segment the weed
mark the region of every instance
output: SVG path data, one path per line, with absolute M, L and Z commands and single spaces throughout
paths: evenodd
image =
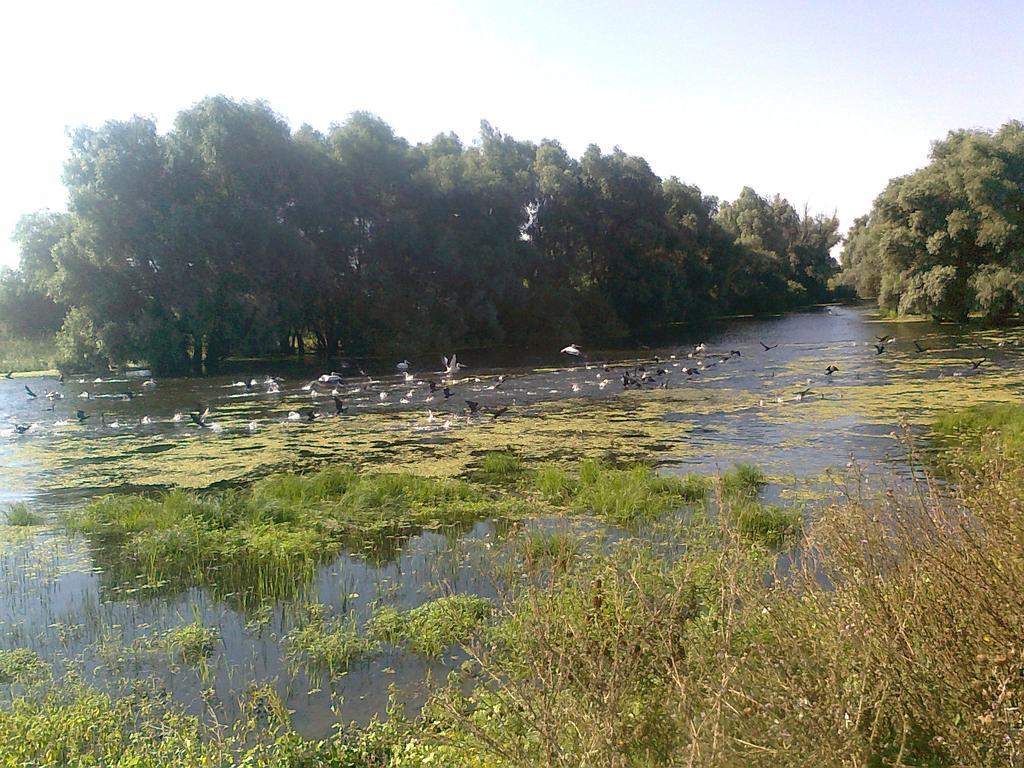
M 21 526 L 25 527 L 39 525 L 43 522 L 43 518 L 32 511 L 28 504 L 21 502 L 17 502 L 8 505 L 4 513 L 5 518 L 7 525 L 14 526 Z
M 321 604 L 307 605 L 307 616 L 304 623 L 288 632 L 282 639 L 288 661 L 295 665 L 304 660 L 312 668 L 326 673 L 333 678 L 344 672 L 353 660 L 371 653 L 376 649 L 376 643 L 359 635 L 354 618 L 327 618 L 327 608 Z
M 27 648 L 17 648 L 10 650 L 0 650 L 0 684 L 24 683 L 44 677 L 48 671 L 48 665 L 39 657 L 37 653 Z
M 473 474 L 473 478 L 478 481 L 493 484 L 508 484 L 517 482 L 527 472 L 527 468 L 522 458 L 510 449 L 502 451 L 490 451 L 484 454 L 481 460 L 479 469 Z

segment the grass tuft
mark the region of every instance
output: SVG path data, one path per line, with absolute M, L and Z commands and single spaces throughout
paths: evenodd
M 523 458 L 510 449 L 501 451 L 490 451 L 484 454 L 481 459 L 479 469 L 472 474 L 473 479 L 485 483 L 502 485 L 516 483 L 527 473 L 527 468 Z
M 326 605 L 312 604 L 306 607 L 307 615 L 304 623 L 288 632 L 282 639 L 288 661 L 295 666 L 303 662 L 315 671 L 325 672 L 333 679 L 345 671 L 351 662 L 376 650 L 377 644 L 366 637 L 360 636 L 354 618 L 328 618 Z
M 17 502 L 8 505 L 4 512 L 5 521 L 7 525 L 25 527 L 39 525 L 44 522 L 43 518 L 39 515 L 33 512 L 28 504 L 23 502 Z
M 469 595 L 451 595 L 427 602 L 405 613 L 388 606 L 380 607 L 371 619 L 368 628 L 369 635 L 379 641 L 394 645 L 406 645 L 411 651 L 432 658 L 437 658 L 448 648 L 456 644 L 468 642 L 479 628 L 489 621 L 493 610 L 491 602 L 486 598 Z

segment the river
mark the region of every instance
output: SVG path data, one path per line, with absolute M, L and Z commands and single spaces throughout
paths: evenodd
M 579 359 L 558 352 L 574 339 L 554 339 L 550 349 L 516 354 L 506 350 L 465 352 L 445 398 L 440 358 L 411 359 L 407 378 L 391 361 L 341 360 L 313 367 L 236 362 L 230 375 L 151 381 L 146 371 L 57 378 L 26 376 L 0 380 L 0 503 L 25 502 L 55 522 L 61 511 L 98 494 L 180 487 L 198 490 L 241 483 L 272 472 L 313 468 L 327 463 L 444 476 L 461 476 L 488 449 L 512 446 L 529 461 L 573 461 L 584 455 L 655 460 L 661 472 L 714 473 L 740 461 L 761 465 L 773 481 L 769 493 L 786 502 L 827 495 L 852 461 L 882 476 L 907 474 L 902 427 L 920 434 L 935 413 L 971 403 L 1019 401 L 1024 384 L 1024 335 L 1018 330 L 977 331 L 925 323 L 880 321 L 863 307 L 831 307 L 777 317 L 733 320 L 698 338 L 684 329 L 650 348 L 588 350 Z M 331 686 L 285 672 L 279 638 L 295 623 L 294 605 L 273 605 L 257 617 L 196 587 L 142 595 L 106 578 L 104 559 L 84 539 L 66 536 L 56 522 L 27 533 L 0 526 L 0 647 L 33 647 L 46 659 L 71 660 L 100 683 L 146 678 L 194 708 L 208 686 L 229 715 L 233 696 L 254 681 L 269 681 L 284 696 L 300 730 L 312 736 L 329 733 L 340 705 L 343 720 L 363 721 L 386 706 L 388 684 L 395 683 L 415 702 L 428 672 L 443 674 L 460 656 L 433 662 L 395 651 L 358 664 Z M 404 609 L 445 592 L 495 594 L 483 560 L 503 531 L 486 520 L 457 536 L 428 530 L 403 541 L 391 557 L 373 560 L 348 552 L 320 569 L 308 598 L 362 617 L 381 599 Z M 179 669 L 165 659 L 125 652 L 136 640 L 192 620 L 195 614 L 220 630 L 221 645 L 206 675 Z M 636 377 L 641 365 L 653 379 L 640 389 L 623 386 L 623 372 Z M 311 381 L 336 367 L 345 381 L 309 388 Z M 210 408 L 200 426 L 190 416 Z M 337 414 L 335 395 L 347 410 Z

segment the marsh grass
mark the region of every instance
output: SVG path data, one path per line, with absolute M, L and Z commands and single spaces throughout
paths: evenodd
M 752 464 L 744 463 L 738 463 L 721 476 L 721 492 L 726 496 L 748 498 L 756 497 L 767 483 L 767 478 L 761 469 Z
M 176 659 L 190 666 L 196 666 L 204 663 L 214 652 L 220 637 L 219 631 L 214 627 L 204 626 L 198 617 L 192 623 L 167 631 L 163 638 L 168 649 Z
M 7 525 L 26 527 L 39 525 L 43 523 L 44 519 L 39 515 L 33 512 L 30 506 L 24 502 L 17 502 L 8 505 L 4 511 L 4 518 Z
M 0 684 L 27 683 L 46 677 L 49 671 L 49 667 L 39 656 L 35 651 L 27 648 L 17 648 L 9 650 L 0 650 Z
M 570 567 L 576 558 L 580 555 L 583 544 L 579 537 L 570 531 L 554 530 L 535 530 L 526 532 L 518 542 L 528 573 L 539 567 L 545 567 L 560 572 Z
M 540 467 L 535 473 L 534 482 L 535 487 L 543 499 L 552 504 L 559 505 L 567 503 L 571 498 L 575 490 L 576 483 L 565 469 L 554 465 L 547 464 Z
M 932 424 L 932 435 L 944 450 L 934 455 L 941 467 L 956 474 L 958 464 L 979 465 L 992 450 L 1000 450 L 1004 455 L 1019 458 L 1024 457 L 1024 409 L 1015 404 L 984 404 L 940 415 Z M 986 445 L 989 450 L 982 450 Z
M 71 678 L 64 685 L 39 696 L 17 699 L 10 708 L 0 709 L 0 753 L 6 766 L 119 766 L 125 768 L 178 768 L 248 766 L 255 768 L 280 768 L 286 766 L 321 766 L 325 768 L 375 768 L 426 765 L 425 760 L 456 759 L 457 755 L 436 746 L 422 744 L 397 715 L 387 722 L 377 722 L 356 733 L 346 733 L 323 740 L 304 739 L 293 727 L 289 712 L 277 694 L 269 686 L 255 686 L 237 699 L 238 716 L 229 724 L 220 723 L 211 704 L 203 717 L 185 712 L 157 691 L 141 685 L 117 698 Z M 389 759 L 392 752 L 403 755 L 396 762 Z
M 354 617 L 329 617 L 327 607 L 321 604 L 311 604 L 306 607 L 306 617 L 302 623 L 283 636 L 282 640 L 287 660 L 295 669 L 300 665 L 314 672 L 325 673 L 331 680 L 344 672 L 354 660 L 372 654 L 377 648 L 377 643 L 359 632 Z
M 670 510 L 703 501 L 708 487 L 704 478 L 694 475 L 683 478 L 658 475 L 653 468 L 639 463 L 619 469 L 593 459 L 587 459 L 579 465 L 576 478 L 557 467 L 540 467 L 534 479 L 535 489 L 549 502 L 566 506 L 574 512 L 595 515 L 620 526 L 656 518 Z
M 406 646 L 413 652 L 431 658 L 438 658 L 448 648 L 469 642 L 479 630 L 489 622 L 493 609 L 491 601 L 479 596 L 458 594 L 442 597 L 425 603 L 406 612 L 401 612 L 390 606 L 382 606 L 375 611 L 368 625 L 368 632 L 375 640 L 394 646 Z
M 787 509 L 774 505 L 766 504 L 756 499 L 742 499 L 729 502 L 725 505 L 737 530 L 750 541 L 774 548 L 779 548 L 798 539 L 802 528 L 802 516 L 799 510 Z
M 65 516 L 67 530 L 90 535 L 97 559 L 104 563 L 104 579 L 109 588 L 137 590 L 151 585 L 150 594 L 162 594 L 202 584 L 246 608 L 255 608 L 271 599 L 301 599 L 317 568 L 348 547 L 380 563 L 396 556 L 402 539 L 422 528 L 465 527 L 482 518 L 523 514 L 522 499 L 495 498 L 467 482 L 402 474 L 361 475 L 329 467 L 311 475 L 280 475 L 257 482 L 251 489 L 199 495 L 176 490 L 157 497 L 125 495 L 104 497 Z
M 470 475 L 473 480 L 489 484 L 504 485 L 517 483 L 527 475 L 529 470 L 523 458 L 511 449 L 499 451 L 488 451 L 481 457 L 479 468 Z

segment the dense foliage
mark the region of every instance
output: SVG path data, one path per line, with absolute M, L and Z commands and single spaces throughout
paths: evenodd
M 1004 321 L 1024 307 L 1024 123 L 1012 120 L 995 132 L 976 130 L 957 130 L 933 145 L 929 165 L 911 174 L 891 180 L 876 200 L 869 215 L 856 220 L 848 235 L 842 256 L 843 270 L 841 280 L 865 297 L 877 297 L 880 307 L 901 314 L 928 314 L 942 320 L 964 321 L 971 311 L 980 311 L 992 322 Z
M 87 368 L 101 361 L 144 360 L 160 372 L 214 368 L 228 355 L 302 350 L 401 352 L 525 340 L 557 330 L 561 339 L 605 337 L 720 313 L 778 310 L 822 299 L 836 266 L 828 251 L 838 241 L 835 217 L 800 215 L 782 198 L 765 199 L 746 188 L 734 203 L 723 204 L 673 177 L 663 182 L 642 158 L 591 146 L 576 160 L 555 141 L 519 142 L 483 122 L 478 140 L 468 147 L 450 133 L 414 147 L 372 114 L 357 113 L 324 135 L 305 125 L 295 132 L 264 103 L 243 103 L 212 97 L 179 114 L 172 130 L 161 136 L 152 121 L 141 118 L 75 130 L 65 172 L 70 211 L 27 216 L 16 233 L 23 262 L 0 283 L 0 321 L 12 335 L 57 333 L 64 368 Z

